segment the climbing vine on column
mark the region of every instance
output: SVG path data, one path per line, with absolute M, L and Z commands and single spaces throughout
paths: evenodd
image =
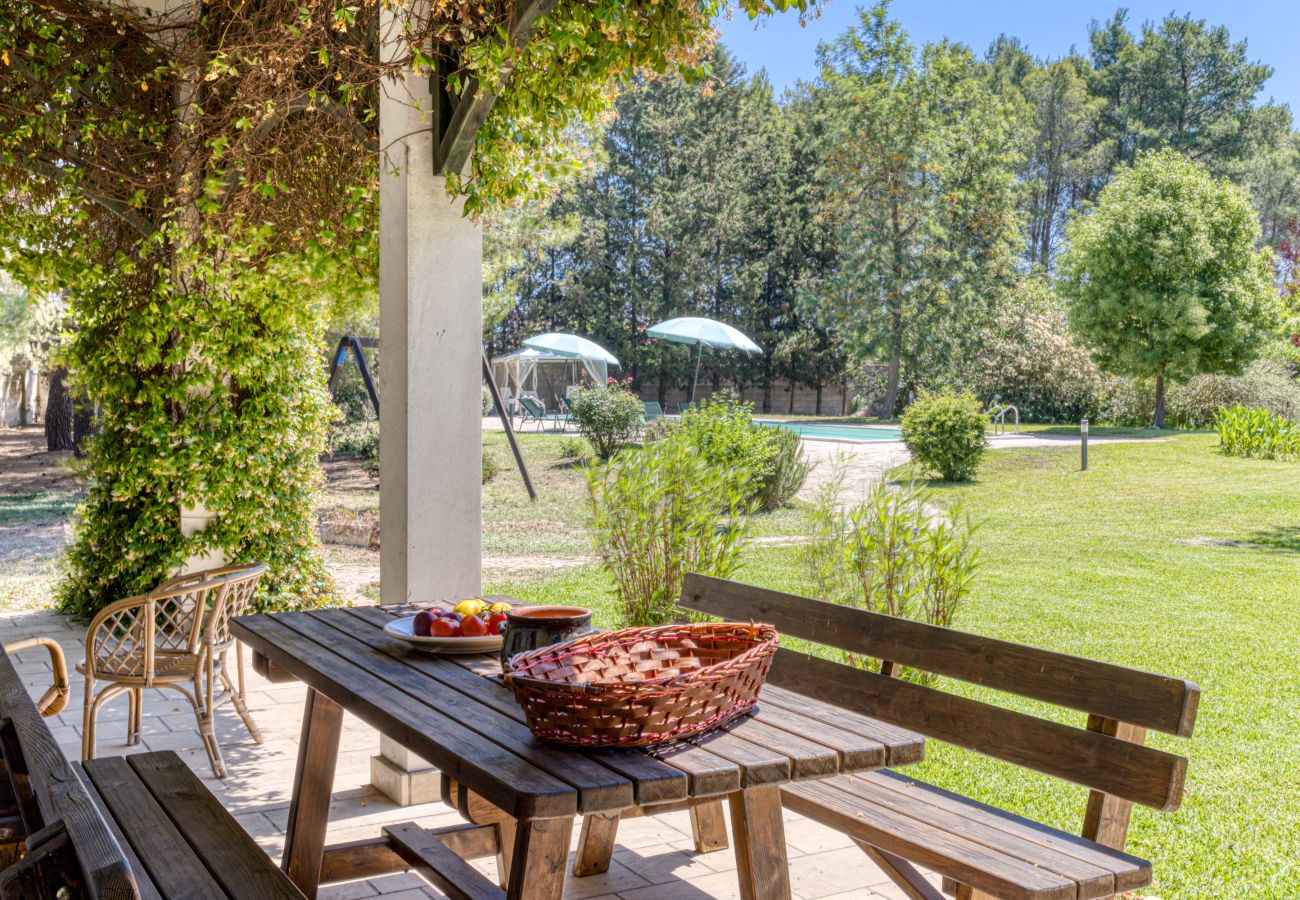
M 565 167 L 563 139 L 572 123 L 607 109 L 617 85 L 638 71 L 702 74 L 722 0 L 628 3 L 623 0 L 259 0 L 177 0 L 153 3 L 153 13 L 116 0 L 8 0 L 0 6 L 0 264 L 37 290 L 67 289 L 76 330 L 65 360 L 75 384 L 100 410 L 100 431 L 88 444 L 89 496 L 79 511 L 59 599 L 82 614 L 157 584 L 189 556 L 216 549 L 232 560 L 259 559 L 271 565 L 257 604 L 266 609 L 328 601 L 332 590 L 316 551 L 312 519 L 328 412 L 319 342 L 324 301 L 375 290 L 375 200 L 379 168 L 378 95 L 405 77 L 434 78 L 449 97 L 492 97 L 492 105 L 475 132 L 469 165 L 447 181 L 474 216 L 498 203 L 545 194 L 551 175 Z M 816 0 L 737 0 L 750 17 L 783 9 L 813 10 Z M 200 504 L 217 517 L 195 536 L 181 534 L 180 510 Z

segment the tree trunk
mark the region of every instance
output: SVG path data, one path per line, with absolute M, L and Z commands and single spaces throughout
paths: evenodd
M 887 377 L 886 393 L 879 411 L 879 418 L 888 419 L 892 417 L 897 405 L 899 380 L 901 365 L 901 353 L 895 348 L 890 359 Z
M 51 372 L 45 416 L 45 429 L 48 452 L 75 450 L 75 433 L 72 397 L 65 384 L 66 372 L 60 368 Z
M 792 378 L 789 386 L 790 393 L 790 397 L 787 414 L 793 415 L 795 406 L 795 395 L 796 385 Z
M 819 383 L 816 386 L 815 415 L 820 416 L 822 415 L 823 384 Z
M 1163 374 L 1157 374 L 1156 379 L 1156 394 L 1155 403 L 1154 426 L 1157 429 L 1163 429 L 1165 424 L 1165 415 L 1166 399 L 1165 380 Z

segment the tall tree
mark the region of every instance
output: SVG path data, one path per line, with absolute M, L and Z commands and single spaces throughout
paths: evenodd
M 1276 138 L 1263 147 L 1247 162 L 1243 180 L 1249 191 L 1260 217 L 1263 241 L 1276 249 L 1288 236 L 1288 225 L 1300 217 L 1300 134 L 1290 131 L 1290 113 L 1285 116 L 1285 125 L 1275 130 Z
M 1091 95 L 1086 78 L 1086 62 L 1072 57 L 1031 69 L 1019 83 L 1032 119 L 1033 137 L 1021 172 L 1026 184 L 1026 223 L 1027 259 L 1048 271 L 1059 248 L 1066 218 L 1088 195 L 1089 187 L 1106 172 L 1108 161 L 1113 152 L 1111 142 L 1098 139 L 1097 128 L 1104 105 L 1103 99 Z
M 1169 146 L 1208 166 L 1217 174 L 1230 174 L 1251 154 L 1255 117 L 1261 114 L 1253 102 L 1272 72 L 1272 68 L 1249 59 L 1245 42 L 1233 41 L 1227 29 L 1185 16 L 1170 16 L 1157 24 L 1145 24 L 1137 38 L 1127 29 L 1127 11 L 1121 10 L 1103 26 L 1094 25 L 1091 34 L 1094 92 L 1107 100 L 1102 122 L 1103 135 L 1112 142 L 1115 163 L 1131 163 L 1139 151 Z
M 1070 300 L 1071 327 L 1090 345 L 1101 367 L 1117 374 L 1156 379 L 1155 428 L 1164 427 L 1166 379 L 1184 380 L 1200 373 L 1238 372 L 1254 355 L 1267 331 L 1277 322 L 1278 307 L 1270 252 L 1257 247 L 1260 234 L 1258 219 L 1244 191 L 1211 175 L 1207 168 L 1172 150 L 1143 154 L 1103 189 L 1095 212 L 1072 222 L 1067 231 L 1070 245 L 1061 260 L 1061 289 Z
M 891 416 L 896 408 L 902 368 L 957 337 L 966 323 L 978 317 L 999 285 L 1012 275 L 1021 239 L 1017 228 L 1015 168 L 1020 161 L 1025 134 L 1010 102 L 989 88 L 969 50 L 945 43 L 927 46 L 917 54 L 883 4 L 861 13 L 860 23 L 820 52 L 823 69 L 817 93 L 839 122 L 821 172 L 825 201 L 822 214 L 834 224 L 836 255 L 833 267 L 808 284 L 803 301 L 842 336 L 857 357 L 886 362 L 888 375 L 880 413 Z

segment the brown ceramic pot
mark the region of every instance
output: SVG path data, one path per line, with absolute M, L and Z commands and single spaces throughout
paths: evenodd
M 507 623 L 501 649 L 501 660 L 503 668 L 508 668 L 508 661 L 519 653 L 563 642 L 593 633 L 599 630 L 591 626 L 592 613 L 589 609 L 573 606 L 520 606 L 507 612 Z

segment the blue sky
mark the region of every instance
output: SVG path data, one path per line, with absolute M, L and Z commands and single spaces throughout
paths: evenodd
M 894 0 L 890 10 L 918 44 L 946 37 L 967 44 L 981 54 L 998 35 L 1005 32 L 1020 38 L 1037 57 L 1055 57 L 1067 53 L 1072 46 L 1087 50 L 1089 22 L 1108 19 L 1121 4 L 1130 10 L 1130 26 L 1135 30 L 1144 20 L 1160 20 L 1172 11 L 1227 26 L 1234 40 L 1246 39 L 1250 56 L 1273 67 L 1275 72 L 1262 94 L 1288 104 L 1300 115 L 1300 4 L 1293 0 L 1241 0 L 1237 2 L 1197 2 L 1172 5 L 1170 1 L 1117 3 L 1080 0 L 1067 5 L 1046 0 L 987 0 L 978 3 L 955 0 Z M 752 72 L 765 67 L 778 94 L 797 80 L 815 77 L 814 54 L 817 43 L 833 38 L 856 20 L 856 4 L 850 0 L 830 0 L 821 17 L 801 29 L 794 15 L 778 15 L 756 26 L 742 16 L 718 23 L 724 42 Z

